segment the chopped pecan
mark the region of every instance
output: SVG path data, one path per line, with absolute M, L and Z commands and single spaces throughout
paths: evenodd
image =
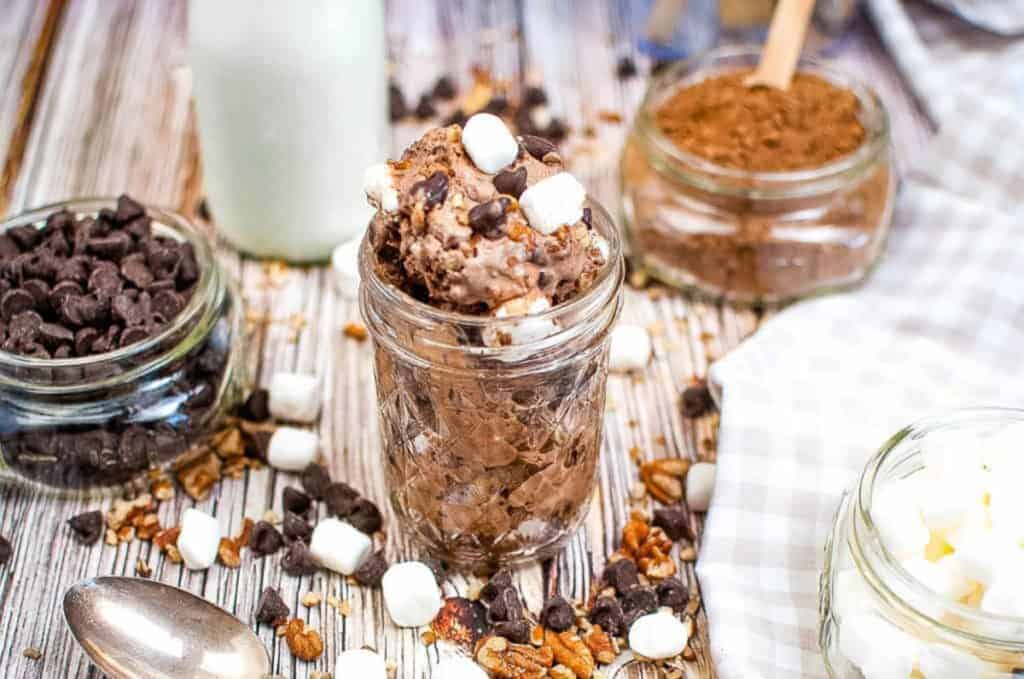
M 639 471 L 640 477 L 650 495 L 662 503 L 670 504 L 681 501 L 684 492 L 683 481 L 691 465 L 690 460 L 677 458 L 663 458 L 642 464 Z
M 188 495 L 196 500 L 202 500 L 206 498 L 214 485 L 221 477 L 222 462 L 216 454 L 210 452 L 177 470 L 177 478 Z
M 602 664 L 609 664 L 613 662 L 619 653 L 617 642 L 606 632 L 602 629 L 600 625 L 595 625 L 590 630 L 585 633 L 583 639 L 596 661 Z
M 550 648 L 556 661 L 560 664 L 570 669 L 575 677 L 579 679 L 591 679 L 595 666 L 594 658 L 589 648 L 580 637 L 571 631 L 557 632 L 550 630 L 545 630 L 544 639 L 544 648 Z
M 116 499 L 106 516 L 107 527 L 117 532 L 124 527 L 131 524 L 134 519 L 145 514 L 155 512 L 156 506 L 152 496 L 147 493 L 130 500 Z
M 161 529 L 158 516 L 155 512 L 139 515 L 132 520 L 132 525 L 135 529 L 135 535 L 139 540 L 148 541 L 152 539 Z
M 315 660 L 321 656 L 324 648 L 322 639 L 319 633 L 314 629 L 307 627 L 301 619 L 295 618 L 288 622 L 284 632 L 284 636 L 290 651 L 295 657 L 307 662 Z
M 548 675 L 548 671 L 554 664 L 553 650 L 547 646 L 536 648 L 532 646 L 512 643 L 501 637 L 490 636 L 482 639 L 477 645 L 476 658 L 478 663 L 499 679 L 540 679 Z
M 242 548 L 247 547 L 249 543 L 254 525 L 252 519 L 246 517 L 243 522 L 243 526 L 240 534 L 233 538 L 221 538 L 218 549 L 218 557 L 222 565 L 231 568 L 236 568 L 240 566 L 241 562 L 240 552 Z
M 226 459 L 243 456 L 245 448 L 241 430 L 236 426 L 228 426 L 216 433 L 211 440 L 211 446 L 220 458 Z
M 172 482 L 166 478 L 159 478 L 154 480 L 150 487 L 150 491 L 153 497 L 158 501 L 167 501 L 173 499 L 174 493 L 174 488 Z
M 673 576 L 677 570 L 676 563 L 671 557 L 672 542 L 661 528 L 652 528 L 641 514 L 634 513 L 623 530 L 622 545 L 618 553 L 636 562 L 640 572 L 652 579 L 662 579 Z
M 152 542 L 161 552 L 165 553 L 168 559 L 174 563 L 180 563 L 182 558 L 176 546 L 177 539 L 180 533 L 180 527 L 173 527 L 158 532 L 153 537 Z

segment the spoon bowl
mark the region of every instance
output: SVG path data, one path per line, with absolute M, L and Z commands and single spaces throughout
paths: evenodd
M 72 634 L 96 665 L 114 679 L 251 679 L 270 676 L 270 662 L 265 646 L 250 628 L 222 609 L 184 590 L 148 580 L 125 577 L 98 577 L 79 582 L 66 592 L 63 602 L 64 615 Z

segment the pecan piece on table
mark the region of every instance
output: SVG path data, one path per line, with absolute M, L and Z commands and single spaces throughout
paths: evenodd
M 541 679 L 547 675 L 554 662 L 554 655 L 552 649 L 546 646 L 538 648 L 528 645 L 512 643 L 501 637 L 489 636 L 479 640 L 475 657 L 477 662 L 498 679 Z

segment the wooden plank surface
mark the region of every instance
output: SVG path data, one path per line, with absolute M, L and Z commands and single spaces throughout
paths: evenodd
M 189 103 L 190 85 L 184 50 L 185 5 L 184 1 L 72 0 L 68 3 L 0 0 L 0 81 L 8 85 L 0 96 L 0 157 L 11 159 L 11 133 L 24 118 L 21 87 L 48 25 L 55 26 L 44 77 L 34 84 L 33 107 L 12 174 L 1 186 L 9 212 L 73 196 L 128 192 L 150 203 L 174 206 L 191 215 L 201 194 L 198 147 Z M 145 543 L 85 548 L 70 541 L 63 520 L 86 509 L 107 508 L 108 502 L 56 501 L 18 487 L 0 487 L 0 533 L 12 539 L 16 555 L 0 573 L 0 675 L 7 677 L 99 677 L 65 630 L 59 604 L 66 586 L 94 574 L 132 574 L 137 557 L 147 560 L 159 580 L 186 587 L 249 621 L 261 588 L 278 585 L 291 609 L 321 631 L 327 650 L 317 663 L 298 663 L 269 629 L 259 630 L 282 677 L 306 677 L 314 670 L 331 670 L 340 649 L 371 644 L 397 663 L 399 677 L 426 677 L 437 656 L 413 631 L 396 629 L 386 618 L 379 595 L 324 573 L 298 580 L 282 574 L 276 557 L 255 561 L 246 553 L 241 568 L 192 573 L 166 561 Z M 395 74 L 411 103 L 444 71 L 455 75 L 463 89 L 470 85 L 470 65 L 485 65 L 515 93 L 524 80 L 540 79 L 551 95 L 551 109 L 578 130 L 593 124 L 596 139 L 571 138 L 567 149 L 574 169 L 604 203 L 615 206 L 618 151 L 627 126 L 598 121 L 600 111 L 613 111 L 628 119 L 643 90 L 643 78 L 620 82 L 612 75 L 616 59 L 630 50 L 622 3 L 445 0 L 437 3 L 395 0 L 389 4 L 388 33 Z M 714 418 L 684 422 L 676 407 L 681 386 L 757 327 L 756 314 L 644 291 L 628 290 L 624 319 L 651 327 L 657 360 L 639 377 L 611 376 L 599 492 L 586 525 L 555 561 L 521 570 L 516 577 L 535 611 L 547 592 L 585 598 L 592 577 L 616 545 L 637 473 L 626 452 L 636 446 L 646 460 L 672 455 L 713 460 Z M 240 279 L 249 308 L 278 320 L 257 326 L 249 338 L 249 361 L 258 381 L 281 369 L 322 375 L 326 412 L 318 426 L 333 475 L 360 488 L 385 510 L 387 527 L 395 527 L 383 488 L 370 346 L 343 338 L 339 327 L 358 316 L 354 304 L 335 295 L 327 272 L 317 267 L 293 268 L 269 277 L 266 267 L 220 246 L 221 261 Z M 928 130 L 867 25 L 859 24 L 839 56 L 848 67 L 869 77 L 888 98 L 901 149 L 917 148 Z M 200 508 L 215 513 L 225 535 L 236 533 L 244 517 L 259 518 L 268 508 L 280 512 L 281 488 L 296 484 L 295 476 L 263 469 L 239 481 L 224 481 Z M 701 612 L 687 677 L 712 677 L 706 622 Z M 308 590 L 337 595 L 351 604 L 352 614 L 344 618 L 326 606 L 306 610 L 298 601 Z M 419 551 L 393 528 L 386 533 L 389 559 L 416 557 Z M 173 525 L 189 502 L 181 493 L 159 509 L 163 525 Z M 426 127 L 409 121 L 395 127 L 393 140 L 396 153 Z M 447 592 L 468 591 L 473 581 L 454 576 Z M 691 564 L 681 574 L 694 592 L 699 589 Z M 41 660 L 30 660 L 21 654 L 28 646 L 42 650 Z

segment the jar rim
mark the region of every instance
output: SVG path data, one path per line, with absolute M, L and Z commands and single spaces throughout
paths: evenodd
M 752 45 L 737 45 L 717 48 L 679 62 L 651 81 L 638 108 L 635 130 L 645 145 L 661 162 L 655 165 L 670 172 L 682 181 L 708 193 L 756 199 L 798 198 L 837 190 L 871 169 L 877 158 L 889 148 L 890 126 L 888 111 L 876 91 L 850 74 L 817 58 L 805 56 L 798 60 L 798 69 L 810 72 L 854 93 L 865 115 L 867 137 L 854 151 L 817 167 L 785 171 L 751 171 L 728 167 L 681 149 L 662 132 L 654 119 L 654 111 L 664 95 L 712 76 L 738 70 L 742 61 L 755 66 L 760 56 L 760 47 Z
M 855 529 L 852 539 L 862 559 L 854 559 L 859 570 L 867 569 L 871 577 L 864 578 L 876 592 L 910 618 L 923 621 L 945 633 L 981 644 L 1019 652 L 1024 648 L 1024 640 L 1020 632 L 1024 617 L 1007 616 L 985 612 L 939 596 L 910 574 L 884 542 L 871 514 L 871 509 L 875 486 L 886 463 L 896 456 L 907 453 L 903 444 L 908 441 L 916 441 L 935 431 L 971 424 L 1005 425 L 1024 421 L 1024 409 L 1005 407 L 973 407 L 956 409 L 918 420 L 895 433 L 868 462 L 859 478 L 853 506 L 857 519 L 853 526 L 863 525 L 866 534 L 862 537 Z M 979 633 L 938 619 L 936 615 L 926 612 L 925 608 L 953 614 L 961 621 L 992 632 Z M 889 583 L 898 583 L 901 592 L 910 593 L 910 597 L 895 591 Z
M 167 235 L 191 244 L 194 250 L 200 274 L 193 293 L 181 312 L 159 332 L 138 342 L 108 352 L 79 357 L 48 359 L 24 356 L 0 350 L 0 384 L 10 387 L 57 393 L 95 388 L 109 383 L 134 379 L 139 372 L 145 372 L 164 361 L 172 360 L 171 351 L 162 351 L 144 361 L 137 367 L 111 378 L 71 385 L 41 385 L 29 380 L 21 380 L 13 377 L 6 371 L 94 367 L 127 360 L 147 353 L 162 346 L 171 338 L 179 337 L 175 344 L 183 344 L 203 326 L 198 321 L 208 309 L 210 297 L 224 284 L 209 241 L 190 220 L 170 209 L 143 204 L 144 209 L 162 235 Z M 55 211 L 66 210 L 77 215 L 98 213 L 99 209 L 116 205 L 117 197 L 97 196 L 93 197 L 81 197 L 55 202 L 29 209 L 0 221 L 0 234 L 14 226 L 39 224 Z M 189 332 L 183 332 L 191 325 L 195 327 Z

